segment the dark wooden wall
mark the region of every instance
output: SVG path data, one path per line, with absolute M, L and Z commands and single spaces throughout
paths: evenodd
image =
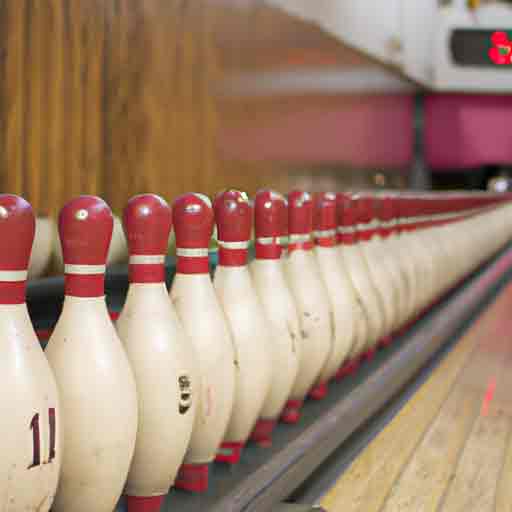
M 218 64 L 212 42 L 211 13 L 202 0 L 2 0 L 0 45 L 2 50 L 1 93 L 1 189 L 25 195 L 40 213 L 53 213 L 66 199 L 81 193 L 100 194 L 107 198 L 115 210 L 120 209 L 130 195 L 144 191 L 158 191 L 169 198 L 188 189 L 212 190 L 222 179 L 217 174 L 215 143 L 216 112 L 211 90 L 217 78 Z
M 196 190 L 211 194 L 224 187 L 235 186 L 252 193 L 260 186 L 271 183 L 286 189 L 293 169 L 284 162 L 248 162 L 227 159 L 218 151 L 217 138 L 220 124 L 241 112 L 250 118 L 258 113 L 258 101 L 227 99 L 219 94 L 225 75 L 238 70 L 278 69 L 285 63 L 295 65 L 305 58 L 313 63 L 331 66 L 340 61 L 359 61 L 350 51 L 340 51 L 337 44 L 318 30 L 265 7 L 262 0 L 230 1 L 196 0 L 0 0 L 0 190 L 24 195 L 40 214 L 55 214 L 67 199 L 82 193 L 102 195 L 118 213 L 132 194 L 148 191 L 158 192 L 169 200 L 183 191 Z

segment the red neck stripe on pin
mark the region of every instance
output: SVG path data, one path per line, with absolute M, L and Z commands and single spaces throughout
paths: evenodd
M 380 222 L 380 224 L 379 233 L 382 238 L 386 238 L 390 236 L 394 231 L 396 227 L 396 222 L 394 221 L 384 221 L 384 220 Z
M 165 259 L 165 255 L 130 255 L 129 262 L 129 279 L 131 283 L 159 283 L 165 281 L 165 269 L 164 265 Z
M 176 254 L 177 258 L 176 267 L 177 273 L 186 274 L 209 274 L 208 248 L 176 248 Z
M 340 226 L 337 228 L 338 236 L 338 243 L 342 245 L 353 245 L 357 243 L 356 231 L 354 226 Z
M 327 230 L 314 231 L 314 236 L 315 244 L 320 247 L 335 247 L 337 243 L 336 236 L 336 229 L 331 229 Z
M 222 266 L 230 266 L 234 267 L 239 266 L 244 266 L 247 264 L 248 256 L 248 251 L 249 241 L 236 241 L 228 242 L 219 240 L 218 243 L 219 248 L 218 253 L 218 264 Z
M 372 239 L 377 233 L 379 228 L 379 221 L 373 220 L 367 223 L 361 223 L 357 224 L 357 236 L 358 240 L 364 241 L 368 241 Z
M 65 295 L 77 297 L 86 297 L 90 298 L 97 297 L 102 297 L 104 293 L 105 265 L 77 265 L 65 264 Z
M 280 243 L 279 237 L 261 237 L 256 239 L 255 246 L 255 255 L 256 259 L 269 259 L 273 260 L 280 259 L 283 249 Z
M 21 304 L 25 303 L 27 272 L 28 271 L 25 270 L 21 271 L 0 271 L 0 304 L 11 305 Z
M 294 251 L 301 250 L 306 251 L 313 250 L 314 244 L 311 238 L 311 234 L 290 234 L 289 238 L 288 251 L 289 255 Z

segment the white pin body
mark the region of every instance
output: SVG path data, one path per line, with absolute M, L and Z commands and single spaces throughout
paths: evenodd
M 63 310 L 46 349 L 47 356 L 56 378 L 60 394 L 63 423 L 64 450 L 61 477 L 52 512 L 112 512 L 123 489 L 133 455 L 137 428 L 137 399 L 135 381 L 127 356 L 109 317 L 104 297 L 86 298 L 67 296 L 64 302 Z
M 56 229 L 54 221 L 49 218 L 36 218 L 36 225 L 35 236 L 31 254 L 28 272 L 28 278 L 31 279 L 37 278 L 43 276 L 50 264 L 54 244 L 54 240 Z
M 416 307 L 413 314 L 418 314 L 428 303 L 431 296 L 432 284 L 433 263 L 431 260 L 430 250 L 425 243 L 423 230 L 416 229 L 415 231 L 408 233 L 406 238 L 410 254 L 414 256 L 416 274 L 419 284 L 418 293 L 416 299 Z
M 209 274 L 187 274 L 177 273 L 173 280 L 170 296 L 186 335 L 195 348 L 200 376 L 200 384 L 195 421 L 188 449 L 184 461 L 190 464 L 201 464 L 208 463 L 214 459 L 225 433 L 232 411 L 235 389 L 235 355 L 232 341 L 228 326 L 211 281 Z
M 265 400 L 269 392 L 273 372 L 271 355 L 270 336 L 267 323 L 262 307 L 252 283 L 247 266 L 227 266 L 217 265 L 214 280 L 214 286 L 229 325 L 234 345 L 237 363 L 235 373 L 236 377 L 234 405 L 224 438 L 225 442 L 246 442 L 257 420 L 260 416 Z
M 430 269 L 431 270 L 430 281 L 431 285 L 429 289 L 429 293 L 426 299 L 427 303 L 430 303 L 438 297 L 442 289 L 442 282 L 447 278 L 448 268 L 447 258 L 441 243 L 438 238 L 439 226 L 434 226 L 424 230 L 423 230 L 422 242 L 426 253 L 430 255 L 430 260 L 431 264 Z M 456 248 L 453 254 L 456 254 L 457 250 Z M 475 237 L 477 237 L 478 233 L 475 233 Z
M 349 352 L 348 357 L 349 359 L 364 351 L 368 341 L 370 325 L 367 312 L 349 273 L 347 264 L 345 260 L 345 255 L 342 244 L 336 247 L 336 253 L 339 264 L 340 273 L 347 287 L 351 290 L 351 294 L 354 298 L 355 334 L 354 342 Z
M 271 339 L 271 351 L 272 367 L 271 384 L 262 408 L 260 415 L 262 419 L 277 420 L 290 394 L 298 373 L 301 355 L 300 334 L 300 326 L 292 296 L 285 279 L 282 259 L 255 259 L 249 265 L 254 287 L 265 314 Z
M 2 510 L 9 511 L 37 510 L 43 512 L 48 512 L 51 507 L 57 487 L 63 451 L 61 441 L 62 429 L 61 412 L 55 380 L 32 326 L 25 304 L 0 306 L 0 345 L 1 349 L 0 368 L 0 448 L 1 452 L 0 465 L 0 494 L 2 505 Z M 55 409 L 55 457 L 49 463 L 50 451 L 50 409 Z M 34 466 L 34 443 L 40 443 L 40 463 Z M 36 441 L 35 435 L 38 426 L 39 435 Z
M 314 385 L 323 383 L 320 378 L 332 349 L 334 330 L 331 320 L 332 312 L 326 289 L 322 280 L 313 251 L 293 250 L 289 255 L 285 263 L 287 281 L 296 306 L 301 332 L 301 360 L 298 374 L 291 392 L 291 399 L 302 400 Z
M 390 278 L 391 276 L 386 264 L 386 257 L 383 253 L 382 246 L 375 235 L 369 240 L 363 241 L 359 243 L 360 250 L 366 261 L 370 276 L 380 300 L 383 322 L 379 338 L 390 333 L 393 327 L 395 319 L 395 311 L 396 299 L 394 286 Z
M 343 245 L 339 246 L 348 272 L 359 299 L 366 314 L 367 324 L 367 335 L 366 342 L 364 347 L 359 347 L 350 354 L 352 358 L 356 357 L 366 350 L 374 346 L 380 337 L 383 330 L 383 318 L 382 307 L 380 303 L 380 297 L 371 278 L 369 269 L 363 254 L 358 245 L 355 244 L 351 245 Z
M 173 484 L 186 452 L 192 431 L 199 392 L 199 379 L 196 355 L 193 346 L 186 337 L 170 300 L 164 283 L 132 283 L 129 288 L 125 304 L 116 324 L 117 331 L 123 343 L 135 377 L 138 399 L 138 429 L 135 450 L 125 488 L 125 493 L 132 496 L 146 496 L 165 495 Z
M 386 279 L 391 289 L 392 299 L 392 316 L 388 334 L 393 333 L 399 325 L 402 312 L 405 307 L 405 301 L 402 272 L 400 268 L 400 260 L 394 257 L 391 246 L 387 237 L 385 238 L 377 233 L 374 238 L 377 262 L 381 257 L 384 270 L 384 279 Z
M 402 231 L 399 235 L 394 235 L 394 253 L 401 262 L 404 274 L 406 276 L 407 288 L 407 301 L 399 324 L 404 325 L 412 318 L 418 302 L 419 290 L 421 286 L 420 276 L 418 272 L 418 264 L 416 261 L 414 249 L 410 244 L 408 234 Z
M 315 254 L 322 279 L 327 291 L 333 315 L 331 320 L 334 330 L 334 337 L 331 352 L 322 371 L 321 380 L 327 381 L 334 376 L 342 364 L 347 358 L 357 340 L 359 326 L 358 323 L 365 320 L 358 317 L 358 310 L 355 304 L 356 300 L 353 288 L 340 264 L 336 247 L 327 247 L 315 246 Z
M 397 309 L 397 314 L 395 318 L 394 330 L 398 330 L 406 320 L 407 316 L 407 312 L 413 296 L 413 289 L 414 283 L 411 279 L 410 274 L 407 269 L 408 262 L 404 261 L 403 254 L 399 247 L 400 240 L 397 234 L 393 232 L 383 239 L 384 250 L 390 263 L 394 268 L 396 273 L 396 281 L 399 290 L 398 294 L 399 302 Z

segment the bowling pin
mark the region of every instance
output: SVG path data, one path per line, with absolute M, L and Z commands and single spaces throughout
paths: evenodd
M 387 270 L 383 263 L 384 259 L 379 256 L 379 246 L 375 236 L 378 224 L 373 214 L 373 199 L 367 194 L 358 193 L 352 195 L 352 202 L 355 208 L 356 224 L 357 248 L 364 261 L 364 265 L 373 289 L 371 296 L 379 313 L 379 328 L 374 339 L 366 348 L 365 356 L 369 358 L 373 356 L 378 342 L 391 331 L 394 318 L 394 307 L 395 299 Z
M 177 263 L 175 276 L 171 288 L 170 295 L 186 334 L 196 350 L 200 375 L 200 385 L 196 395 L 198 399 L 197 410 L 190 442 L 184 461 L 175 484 L 177 487 L 192 491 L 203 492 L 208 489 L 208 465 L 215 457 L 223 439 L 231 416 L 235 389 L 235 354 L 229 328 L 212 283 L 209 272 L 208 248 L 213 229 L 214 220 L 212 206 L 209 198 L 201 194 L 189 193 L 177 198 L 173 205 L 173 222 L 175 230 Z
M 227 190 L 216 196 L 214 203 L 214 209 L 218 232 L 219 258 L 214 277 L 214 286 L 229 325 L 236 354 L 236 376 L 234 405 L 222 445 L 216 460 L 232 463 L 238 463 L 243 448 L 260 414 L 269 390 L 272 376 L 272 367 L 270 337 L 266 318 L 252 282 L 247 265 L 248 246 L 252 221 L 252 212 L 246 195 L 236 190 Z
M 125 348 L 134 373 L 138 395 L 139 420 L 135 450 L 125 488 L 128 512 L 147 512 L 158 511 L 181 465 L 191 436 L 196 408 L 196 395 L 198 387 L 198 372 L 195 352 L 185 335 L 167 293 L 164 263 L 171 226 L 171 209 L 163 199 L 155 195 L 147 194 L 133 197 L 125 208 L 123 219 L 129 250 L 129 272 L 130 284 L 125 304 L 116 325 L 117 330 Z
M 111 211 L 104 201 L 94 196 L 81 196 L 67 203 L 59 214 L 59 230 L 65 267 L 65 298 L 62 312 L 46 349 L 47 357 L 54 372 L 60 393 L 63 423 L 64 445 L 61 477 L 52 512 L 112 512 L 123 489 L 133 455 L 137 428 L 137 401 L 135 381 L 128 359 L 108 314 L 104 294 L 104 271 L 113 224 Z
M 358 245 L 366 263 L 378 300 L 383 321 L 381 330 L 378 338 L 369 349 L 374 350 L 377 342 L 384 336 L 390 334 L 393 328 L 396 315 L 397 289 L 393 279 L 393 271 L 389 266 L 378 234 L 379 222 L 375 214 L 373 197 L 367 193 L 353 194 L 353 200 L 355 204 L 357 220 L 357 229 Z
M 406 310 L 401 322 L 401 330 L 413 319 L 416 310 L 416 306 L 419 300 L 420 290 L 422 285 L 421 280 L 423 278 L 422 273 L 418 271 L 418 263 L 415 262 L 414 254 L 414 248 L 410 247 L 408 231 L 409 219 L 409 210 L 406 199 L 402 194 L 393 194 L 393 207 L 396 219 L 395 230 L 396 249 L 400 259 L 404 263 L 403 267 L 407 276 L 407 280 L 409 284 L 409 292 Z
M 310 193 L 294 190 L 288 196 L 288 221 L 289 233 L 288 256 L 285 262 L 286 276 L 297 310 L 301 332 L 301 359 L 298 373 L 289 398 L 281 416 L 282 421 L 293 424 L 299 420 L 301 408 L 305 397 L 314 385 L 324 385 L 322 372 L 332 349 L 334 334 L 331 305 L 313 251 L 314 246 L 312 238 L 313 202 Z
M 320 376 L 320 384 L 309 394 L 314 398 L 318 399 L 324 397 L 327 391 L 327 383 L 337 372 L 349 354 L 357 335 L 358 321 L 353 288 L 342 270 L 338 257 L 336 245 L 336 231 L 337 223 L 335 194 L 327 192 L 315 194 L 313 220 L 315 247 L 315 254 L 322 279 L 328 294 L 332 316 L 332 322 L 334 333 L 332 348 Z
M 36 228 L 34 242 L 30 259 L 28 274 L 28 279 L 33 279 L 43 276 L 49 266 L 51 259 L 54 242 L 54 238 L 56 231 L 54 222 L 51 218 L 39 217 L 36 220 Z
M 365 351 L 372 347 L 379 338 L 382 327 L 382 315 L 377 294 L 369 273 L 369 269 L 358 245 L 358 237 L 356 225 L 357 220 L 354 202 L 349 194 L 337 193 L 338 230 L 341 235 L 342 242 L 338 246 L 339 256 L 345 267 L 353 285 L 357 299 L 364 311 L 366 322 L 366 338 L 357 340 L 361 343 L 354 344 L 350 354 L 352 362 L 352 368 L 357 368 L 360 358 Z
M 390 294 L 392 298 L 392 304 L 390 308 L 390 314 L 391 318 L 384 337 L 381 340 L 381 345 L 388 345 L 398 325 L 404 301 L 403 288 L 403 272 L 400 266 L 400 261 L 392 252 L 391 246 L 389 242 L 389 227 L 386 219 L 383 219 L 383 213 L 384 201 L 379 195 L 371 194 L 369 198 L 369 209 L 375 227 L 375 231 L 371 241 L 373 245 L 373 253 L 376 260 L 382 262 L 382 268 L 384 279 L 390 289 Z
M 363 352 L 367 342 L 369 329 L 369 322 L 364 305 L 353 283 L 350 275 L 348 269 L 347 261 L 345 261 L 344 244 L 349 245 L 355 241 L 355 229 L 344 212 L 343 202 L 340 199 L 340 195 L 336 193 L 336 251 L 339 267 L 340 278 L 343 282 L 343 286 L 352 297 L 354 315 L 355 329 L 353 342 L 350 350 L 344 363 L 339 369 L 336 375 L 336 379 L 338 380 L 356 371 L 360 363 L 359 354 Z M 343 225 L 346 220 L 348 225 Z
M 287 209 L 285 197 L 267 188 L 257 192 L 254 200 L 255 258 L 250 264 L 250 270 L 256 292 L 263 307 L 271 338 L 272 371 L 270 388 L 263 405 L 259 419 L 250 438 L 263 446 L 271 444 L 271 436 L 280 414 L 289 396 L 297 375 L 300 362 L 300 327 L 294 302 L 286 281 L 281 256 L 283 248 L 279 241 L 287 236 Z
M 14 512 L 35 511 L 48 512 L 51 508 L 57 486 L 62 457 L 61 432 L 61 412 L 55 380 L 32 326 L 25 301 L 27 269 L 35 231 L 35 221 L 31 206 L 23 199 L 14 195 L 0 194 L 0 235 L 4 249 L 0 254 L 0 447 L 0 482 L 1 510 Z
M 413 299 L 412 284 L 409 280 L 409 275 L 407 271 L 407 263 L 403 261 L 403 254 L 398 247 L 399 241 L 397 231 L 397 224 L 394 203 L 394 198 L 388 193 L 384 193 L 379 195 L 378 209 L 377 213 L 380 223 L 379 232 L 386 256 L 396 270 L 396 282 L 398 289 L 398 296 L 397 313 L 393 327 L 394 332 L 398 330 L 406 320 L 408 306 Z
M 422 240 L 424 227 L 422 226 L 421 203 L 418 199 L 418 194 L 404 194 L 403 199 L 401 203 L 404 207 L 405 221 L 403 233 L 406 246 L 410 256 L 408 256 L 414 260 L 415 270 L 419 285 L 415 302 L 415 307 L 412 313 L 412 317 L 416 317 L 426 305 L 432 288 L 432 264 L 428 248 Z

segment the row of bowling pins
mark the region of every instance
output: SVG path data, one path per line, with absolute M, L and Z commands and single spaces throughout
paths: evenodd
M 450 286 L 511 239 L 510 204 L 449 215 L 426 215 L 425 229 L 395 230 L 391 221 L 384 230 L 377 230 L 375 218 L 371 218 L 372 196 L 320 194 L 314 202 L 309 194 L 295 190 L 286 198 L 266 189 L 254 197 L 256 258 L 247 266 L 247 250 L 252 221 L 251 206 L 243 193 L 229 190 L 217 196 L 212 208 L 207 196 L 186 193 L 175 201 L 172 213 L 177 246 L 177 271 L 168 300 L 163 265 L 171 223 L 171 211 L 162 199 L 149 194 L 131 199 L 123 216 L 130 254 L 130 289 L 115 332 L 103 299 L 103 279 L 113 222 L 109 207 L 97 197 L 81 197 L 67 204 L 60 214 L 59 224 L 66 278 L 66 295 L 63 311 L 46 350 L 56 383 L 35 340 L 24 302 L 24 282 L 35 223 L 29 205 L 16 196 L 0 196 L 0 227 L 13 251 L 3 263 L 1 327 L 9 336 L 11 356 L 4 359 L 4 391 L 18 387 L 16 394 L 2 397 L 1 406 L 18 411 L 6 429 L 1 487 L 13 511 L 37 504 L 44 510 L 78 510 L 112 511 L 124 487 L 130 510 L 158 510 L 181 465 L 176 485 L 198 491 L 207 485 L 207 464 L 214 459 L 236 461 L 248 438 L 267 443 L 277 419 L 295 422 L 307 393 L 321 399 L 331 378 L 350 369 L 384 337 L 399 328 Z M 208 248 L 216 211 L 219 246 L 219 262 L 212 285 L 209 275 Z M 289 234 L 289 242 L 284 259 L 281 239 Z

